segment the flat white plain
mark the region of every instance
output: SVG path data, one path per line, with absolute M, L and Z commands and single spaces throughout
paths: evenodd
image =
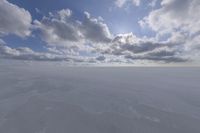
M 190 133 L 200 133 L 200 68 L 168 67 L 78 67 L 68 67 L 60 65 L 40 63 L 9 63 L 0 63 L 0 132 L 3 133 L 89 133 Z

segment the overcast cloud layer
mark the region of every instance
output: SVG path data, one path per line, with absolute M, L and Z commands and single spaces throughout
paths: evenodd
M 93 16 L 92 13 L 86 12 L 82 12 L 82 19 L 78 19 L 74 16 L 74 12 L 67 8 L 52 12 L 47 15 L 43 15 L 41 19 L 32 20 L 32 17 L 29 11 L 11 3 L 6 0 L 0 0 L 0 35 L 1 39 L 0 44 L 0 57 L 4 58 L 26 60 L 53 61 L 61 61 L 103 63 L 121 62 L 126 63 L 144 62 L 163 63 L 183 63 L 199 61 L 200 39 L 200 18 L 199 20 L 200 12 L 200 4 L 199 0 L 166 0 L 158 1 L 154 0 L 149 3 L 152 7 L 157 3 L 161 5 L 149 12 L 148 15 L 137 21 L 141 29 L 145 30 L 150 30 L 155 33 L 155 37 L 139 37 L 132 33 L 114 34 L 101 16 Z M 47 50 L 43 52 L 38 52 L 26 47 L 11 48 L 3 39 L 4 36 L 15 35 L 21 38 L 29 38 L 32 36 L 36 36 L 46 43 L 43 47 Z M 134 6 L 141 6 L 141 0 L 117 0 L 112 3 L 118 8 L 123 8 L 128 4 Z

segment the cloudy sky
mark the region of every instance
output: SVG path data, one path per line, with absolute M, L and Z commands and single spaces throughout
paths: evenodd
M 200 0 L 41 0 L 0 0 L 0 58 L 8 60 L 43 61 L 77 63 L 95 64 L 99 65 L 106 64 L 112 65 L 116 64 L 139 65 L 189 65 L 200 65 Z

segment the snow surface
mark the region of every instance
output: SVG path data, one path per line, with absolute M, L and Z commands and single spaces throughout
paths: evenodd
M 151 67 L 147 68 L 143 67 L 139 68 L 135 67 L 68 67 L 60 65 L 53 65 L 41 63 L 32 63 L 28 64 L 24 63 L 0 63 L 0 133 L 200 133 L 200 68 L 193 68 Z

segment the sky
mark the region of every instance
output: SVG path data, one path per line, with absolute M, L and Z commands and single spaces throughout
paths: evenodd
M 5 0 L 0 0 L 0 58 L 7 60 L 37 61 L 46 62 L 66 62 L 72 64 L 119 65 L 179 65 L 183 66 L 192 65 L 200 65 L 200 0 L 80 0 Z

